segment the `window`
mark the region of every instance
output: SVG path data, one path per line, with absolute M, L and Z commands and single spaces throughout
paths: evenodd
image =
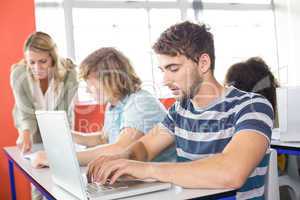
M 136 0 L 132 1 L 120 0 L 105 1 L 101 0 L 88 1 L 80 0 L 64 0 L 69 3 L 64 3 L 63 0 L 57 1 L 47 0 L 48 4 L 40 0 L 36 2 L 37 10 L 37 28 L 53 34 L 62 51 L 66 51 L 68 56 L 74 56 L 76 63 L 80 63 L 83 58 L 96 49 L 106 46 L 112 46 L 117 48 L 123 52 L 130 59 L 138 74 L 143 81 L 143 87 L 153 93 L 158 97 L 166 97 L 170 95 L 170 92 L 162 86 L 162 79 L 161 74 L 157 66 L 157 62 L 153 53 L 151 47 L 163 30 L 173 24 L 183 20 L 202 21 L 210 26 L 215 38 L 216 60 L 216 67 L 215 74 L 218 80 L 222 82 L 225 74 L 228 67 L 234 63 L 248 58 L 254 56 L 262 56 L 273 70 L 275 75 L 278 75 L 277 49 L 275 36 L 273 10 L 271 0 L 203 0 L 203 6 L 204 10 L 197 15 L 199 19 L 195 19 L 192 0 Z M 69 20 L 68 24 L 64 21 Z
M 96 9 L 76 8 L 74 11 L 74 35 L 76 60 L 80 61 L 90 53 L 95 50 L 101 47 L 115 47 L 121 51 L 127 56 L 129 57 L 138 74 L 141 76 L 144 81 L 148 81 L 149 74 L 152 74 L 149 50 L 149 34 L 147 20 L 147 12 L 143 9 Z
M 64 12 L 62 8 L 52 7 L 38 7 L 35 12 L 36 20 L 36 30 L 45 32 L 51 35 L 51 36 L 57 44 L 59 52 L 64 56 L 67 56 L 67 50 L 65 37 L 66 33 L 65 30 L 66 30 L 65 26 L 64 17 Z
M 207 3 L 231 3 L 246 4 L 270 4 L 271 2 L 271 0 L 251 0 L 253 1 L 245 0 L 202 0 L 202 2 Z M 192 1 L 194 0 L 190 0 L 188 1 Z
M 224 10 L 207 10 L 202 13 L 200 17 L 205 24 L 208 24 L 214 35 L 216 59 L 215 76 L 220 81 L 224 80 L 224 75 L 227 70 L 232 64 L 254 56 L 259 56 L 263 58 L 273 71 L 277 74 L 277 54 L 272 10 L 256 10 L 242 11 L 234 10 L 236 11 Z M 194 19 L 194 12 L 190 9 L 188 12 L 188 18 Z

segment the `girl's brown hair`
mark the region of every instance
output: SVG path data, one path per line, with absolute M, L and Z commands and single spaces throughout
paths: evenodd
M 137 75 L 128 58 L 119 51 L 114 48 L 110 47 L 102 48 L 95 51 L 85 58 L 82 62 L 80 66 L 80 70 L 79 75 L 81 79 L 87 80 L 90 74 L 95 74 L 103 86 L 103 88 L 107 95 L 111 98 L 116 98 L 120 99 L 128 95 L 137 91 L 141 88 L 141 80 Z

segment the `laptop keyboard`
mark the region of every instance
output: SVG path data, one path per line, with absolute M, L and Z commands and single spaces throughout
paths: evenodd
M 86 189 L 89 194 L 92 194 L 97 193 L 101 191 L 110 191 L 114 189 L 112 187 L 108 187 L 103 185 L 99 185 L 94 183 L 91 183 L 87 184 L 87 185 Z
M 88 183 L 86 189 L 87 193 L 92 194 L 93 194 L 101 192 L 109 192 L 117 190 L 124 189 L 128 188 L 128 185 L 124 182 L 117 182 L 111 185 L 107 185 L 109 184 L 102 185 L 97 183 Z

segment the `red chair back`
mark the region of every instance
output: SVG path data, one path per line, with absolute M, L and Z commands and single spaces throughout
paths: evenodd
M 75 127 L 74 127 L 76 131 L 87 133 L 89 132 L 93 132 L 100 131 L 102 128 L 104 123 L 104 119 L 105 105 L 95 104 L 81 105 L 83 104 L 79 104 L 75 105 Z
M 176 100 L 175 98 L 163 98 L 165 99 L 160 99 L 160 102 L 164 105 L 166 109 L 168 109 L 173 105 Z

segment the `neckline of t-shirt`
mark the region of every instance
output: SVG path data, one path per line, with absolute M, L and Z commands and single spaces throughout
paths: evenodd
M 203 110 L 208 110 L 210 108 L 214 106 L 220 102 L 221 102 L 221 100 L 226 98 L 231 92 L 234 88 L 233 86 L 228 86 L 230 87 L 225 87 L 225 91 L 226 90 L 222 95 L 217 98 L 212 102 L 205 107 L 200 107 L 195 104 L 192 99 L 190 101 L 195 111 L 200 112 L 205 111 Z

